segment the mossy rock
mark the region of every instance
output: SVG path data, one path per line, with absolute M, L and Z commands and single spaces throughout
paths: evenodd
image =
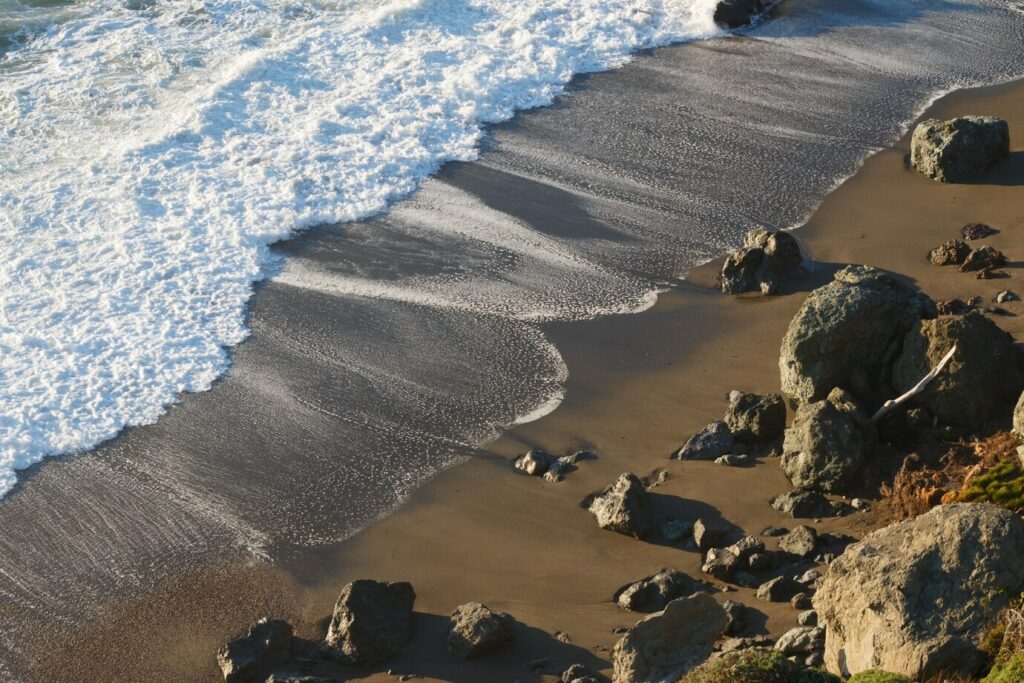
M 986 677 L 980 683 L 1019 683 L 1024 680 L 1024 654 L 1016 654 L 1002 662 L 997 663 Z
M 751 648 L 728 653 L 717 659 L 706 663 L 687 674 L 679 683 L 840 683 L 840 679 L 834 675 L 815 669 L 808 668 L 789 660 L 778 651 L 765 648 Z
M 1024 471 L 1012 461 L 1003 461 L 972 481 L 957 496 L 958 500 L 965 502 L 990 502 L 1010 510 L 1015 511 L 1024 507 Z
M 871 669 L 856 674 L 847 680 L 847 683 L 910 683 L 910 679 L 906 676 L 877 669 Z

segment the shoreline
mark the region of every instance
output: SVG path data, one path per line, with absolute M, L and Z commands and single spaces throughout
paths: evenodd
M 633 623 L 638 615 L 622 612 L 609 601 L 617 587 L 670 565 L 699 578 L 699 554 L 667 545 L 640 542 L 598 530 L 578 501 L 628 469 L 643 477 L 670 470 L 671 479 L 656 490 L 655 514 L 716 514 L 752 534 L 769 525 L 793 523 L 767 507 L 767 498 L 790 487 L 773 458 L 750 469 L 726 468 L 710 463 L 668 461 L 668 454 L 695 430 L 724 411 L 723 393 L 733 388 L 762 392 L 778 389 L 777 351 L 782 332 L 809 289 L 827 281 L 840 264 L 865 262 L 909 276 L 935 299 L 982 294 L 986 301 L 1015 279 L 984 281 L 929 265 L 922 255 L 968 222 L 987 222 L 1003 229 L 990 243 L 1011 255 L 1024 253 L 1020 207 L 999 184 L 938 185 L 903 167 L 907 137 L 870 157 L 857 173 L 831 193 L 795 234 L 820 267 L 775 298 L 760 299 L 725 297 L 709 286 L 719 260 L 697 268 L 643 313 L 584 322 L 545 324 L 544 329 L 571 369 L 562 405 L 542 419 L 512 427 L 479 457 L 441 472 L 417 490 L 401 508 L 348 540 L 275 567 L 233 568 L 183 582 L 197 595 L 220 595 L 240 581 L 259 594 L 233 612 L 208 606 L 197 622 L 196 632 L 174 671 L 195 680 L 217 680 L 212 656 L 217 644 L 241 630 L 267 607 L 294 621 L 301 636 L 314 637 L 343 582 L 359 577 L 410 580 L 418 592 L 416 636 L 400 657 L 386 667 L 361 672 L 365 680 L 394 680 L 385 670 L 428 674 L 427 680 L 483 680 L 476 676 L 533 680 L 526 664 L 542 656 L 549 657 L 548 676 L 576 660 L 600 668 L 617 637 L 611 629 Z M 137 661 L 92 661 L 108 669 L 75 668 L 92 652 L 118 652 L 116 644 L 133 635 L 145 651 L 175 631 L 165 622 L 153 620 L 159 596 L 181 598 L 181 587 L 135 604 L 56 656 L 48 680 L 64 680 L 57 672 L 79 676 L 105 671 L 138 672 Z M 436 641 L 453 606 L 474 599 L 514 614 L 529 630 L 509 652 L 468 665 L 452 661 Z M 953 92 L 932 103 L 925 115 L 984 113 L 1008 117 L 1015 153 L 996 182 L 1019 186 L 1024 180 L 1022 157 L 1024 80 L 1007 84 Z M 600 455 L 557 484 L 514 475 L 509 459 L 534 445 L 559 455 L 580 447 L 594 447 Z M 748 590 L 725 594 L 763 610 L 762 629 L 775 636 L 790 626 L 795 613 L 788 604 L 756 603 Z M 873 524 L 869 513 L 825 521 L 818 530 L 861 534 Z M 996 321 L 1018 338 L 1024 337 L 1020 316 Z M 569 633 L 570 644 L 552 638 L 555 632 Z M 1007 272 L 1018 272 L 1021 264 L 1014 260 Z M 186 610 L 178 618 L 188 620 L 197 616 Z

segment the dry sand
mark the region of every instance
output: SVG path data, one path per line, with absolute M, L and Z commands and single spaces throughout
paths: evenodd
M 694 271 L 643 314 L 548 327 L 571 372 L 565 402 L 548 417 L 510 430 L 489 448 L 490 455 L 446 471 L 424 486 L 404 508 L 345 543 L 278 568 L 236 566 L 177 580 L 119 608 L 103 621 L 42 645 L 38 681 L 218 681 L 213 655 L 217 645 L 263 613 L 291 618 L 305 637 L 319 636 L 341 585 L 357 577 L 411 580 L 418 595 L 414 638 L 402 655 L 382 668 L 346 671 L 346 680 L 388 681 L 410 672 L 441 681 L 553 681 L 568 664 L 579 661 L 607 672 L 615 628 L 633 623 L 639 616 L 621 611 L 609 599 L 620 585 L 670 566 L 699 577 L 699 555 L 678 545 L 641 541 L 599 530 L 579 501 L 626 470 L 646 477 L 667 470 L 670 480 L 654 489 L 656 518 L 718 516 L 750 534 L 770 525 L 794 526 L 795 522 L 774 512 L 766 501 L 789 487 L 776 461 L 768 458 L 752 469 L 728 468 L 711 463 L 670 461 L 667 456 L 694 431 L 723 413 L 728 390 L 778 391 L 778 349 L 784 330 L 809 289 L 827 281 L 838 266 L 862 262 L 908 275 L 935 299 L 980 295 L 989 303 L 1001 289 L 1024 290 L 1020 281 L 1024 235 L 1024 84 L 955 93 L 937 102 L 925 115 L 990 114 L 1009 119 L 1016 153 L 972 185 L 940 185 L 905 167 L 908 139 L 871 157 L 860 172 L 830 195 L 798 235 L 816 262 L 815 271 L 776 298 L 725 298 L 713 289 L 714 264 Z M 445 650 L 446 614 L 471 599 L 511 613 L 525 626 L 516 646 L 478 661 L 457 662 Z M 987 222 L 1002 231 L 986 241 L 1009 255 L 1008 278 L 982 281 L 954 269 L 932 267 L 924 257 L 929 248 L 956 235 L 966 222 Z M 600 454 L 557 485 L 515 474 L 508 460 L 530 446 L 561 454 L 586 446 Z M 759 610 L 750 633 L 778 634 L 794 625 L 797 612 L 787 604 L 767 604 L 745 590 L 720 594 Z M 817 525 L 820 531 L 841 530 L 861 535 L 874 518 L 859 513 Z M 999 324 L 1022 339 L 1024 317 L 997 317 Z M 548 659 L 540 674 L 530 672 L 529 663 Z M 1004 308 L 1024 315 L 1024 303 L 1009 303 Z

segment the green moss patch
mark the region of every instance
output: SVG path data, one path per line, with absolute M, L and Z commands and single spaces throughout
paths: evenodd
M 840 683 L 840 679 L 833 675 L 792 662 L 775 650 L 764 648 L 751 648 L 728 653 L 713 661 L 708 662 L 687 674 L 679 683 Z
M 1024 471 L 1015 463 L 1011 461 L 1003 461 L 994 466 L 984 474 L 976 478 L 958 494 L 958 500 L 968 502 L 989 502 L 1014 511 L 1024 508 Z
M 996 664 L 987 676 L 983 679 L 981 683 L 1019 683 L 1024 680 L 1024 654 L 1016 654 L 1004 661 Z
M 910 683 L 910 679 L 902 675 L 876 669 L 872 669 L 855 674 L 847 680 L 847 683 Z

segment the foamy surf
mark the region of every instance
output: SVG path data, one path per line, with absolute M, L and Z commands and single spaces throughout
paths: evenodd
M 228 365 L 227 349 L 246 338 L 245 308 L 255 281 L 265 277 L 269 244 L 311 225 L 347 221 L 378 213 L 449 160 L 475 158 L 483 124 L 508 119 L 519 109 L 548 105 L 574 74 L 611 68 L 639 48 L 714 35 L 713 0 L 608 0 L 597 3 L 541 0 L 453 2 L 438 0 L 371 2 L 176 0 L 158 3 L 105 0 L 55 8 L 21 6 L 6 0 L 8 50 L 0 59 L 0 336 L 0 495 L 14 486 L 15 472 L 49 455 L 88 449 L 128 426 L 153 422 L 181 393 L 206 390 Z M 24 26 L 12 26 L 10 16 L 20 10 Z

